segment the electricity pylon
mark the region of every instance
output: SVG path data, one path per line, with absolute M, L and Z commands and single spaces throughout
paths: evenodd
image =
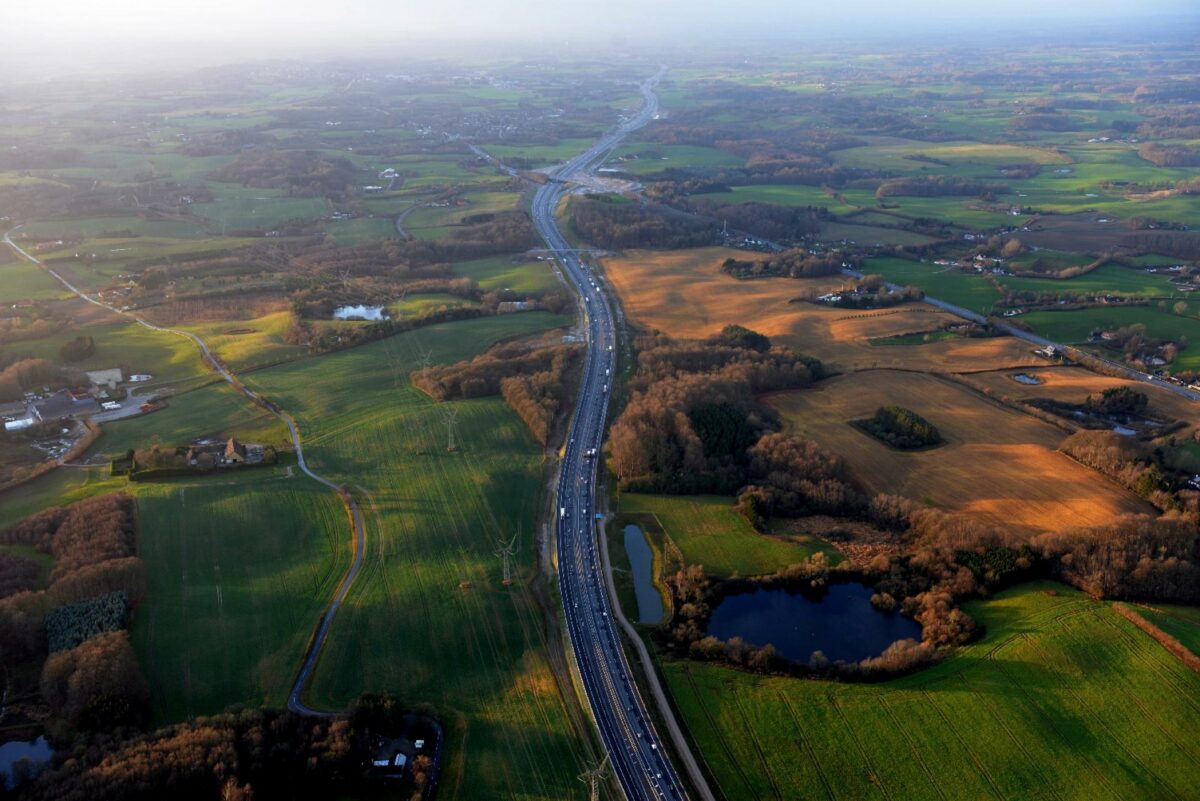
M 507 586 L 512 584 L 512 560 L 515 555 L 517 535 L 513 535 L 512 538 L 506 541 L 502 539 L 498 541 L 497 548 L 495 555 L 501 558 L 503 566 L 503 585 Z
M 421 370 L 421 377 L 423 381 L 428 377 L 427 375 L 431 365 L 432 357 L 432 351 L 429 349 L 422 349 L 420 358 Z
M 589 785 L 589 797 L 590 801 L 599 801 L 600 783 L 608 777 L 606 766 L 610 757 L 606 753 L 604 759 L 593 769 L 584 772 L 578 776 L 579 780 Z
M 456 420 L 458 412 L 458 408 L 452 408 L 446 411 L 447 429 L 447 452 L 455 452 L 457 449 L 456 436 Z

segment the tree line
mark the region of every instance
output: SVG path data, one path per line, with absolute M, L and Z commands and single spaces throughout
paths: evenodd
M 353 797 L 375 797 L 381 790 L 416 801 L 425 798 L 433 767 L 428 754 L 418 755 L 411 763 L 412 770 L 404 781 L 381 785 L 371 780 L 364 768 L 375 735 L 396 736 L 420 725 L 418 736 L 435 737 L 424 707 L 414 710 L 380 698 L 363 696 L 352 705 L 347 716 L 308 718 L 276 709 L 233 710 L 137 734 L 130 729 L 84 734 L 59 753 L 47 769 L 10 792 L 19 801 L 148 801 L 169 798 L 179 801 L 290 801 Z M 109 648 L 110 640 L 96 637 L 94 650 L 75 659 L 72 674 L 85 669 L 107 672 L 112 661 L 127 658 Z
M 893 405 L 879 407 L 871 418 L 854 421 L 854 425 L 894 448 L 901 449 L 915 449 L 933 446 L 943 442 L 940 433 L 936 427 L 912 410 Z
M 614 468 L 625 490 L 677 493 L 717 492 L 731 495 L 745 484 L 752 457 L 749 448 L 768 431 L 778 427 L 773 410 L 754 401 L 757 393 L 807 386 L 824 374 L 820 362 L 785 348 L 771 347 L 767 337 L 733 326 L 717 337 L 703 342 L 676 342 L 664 337 L 642 337 L 637 341 L 638 369 L 630 384 L 631 397 L 610 430 Z
M 840 274 L 843 269 L 860 269 L 862 264 L 862 258 L 856 255 L 844 254 L 839 251 L 830 251 L 814 254 L 802 248 L 793 248 L 777 254 L 766 255 L 761 258 L 743 259 L 728 258 L 721 264 L 721 271 L 738 278 L 780 277 L 805 278 Z
M 678 249 L 716 244 L 718 238 L 719 224 L 656 205 L 646 205 L 610 198 L 599 198 L 576 196 L 570 199 L 569 209 L 572 228 L 582 239 L 599 247 L 610 249 L 643 248 Z
M 22 582 L 7 582 L 0 598 L 0 648 L 11 676 L 40 676 L 40 693 L 57 719 L 69 727 L 104 729 L 122 725 L 140 725 L 146 717 L 148 694 L 126 631 L 117 629 L 125 624 L 128 610 L 139 603 L 145 592 L 144 563 L 137 557 L 133 499 L 126 495 L 114 493 L 39 512 L 0 531 L 0 544 L 28 546 L 55 559 L 45 587 L 26 573 Z M 12 577 L 12 565 L 25 558 L 6 550 L 0 552 L 0 573 Z M 19 693 L 35 689 L 18 684 L 12 688 Z
M 753 201 L 742 203 L 724 203 L 708 199 L 691 198 L 686 205 L 695 213 L 739 231 L 744 231 L 756 237 L 785 242 L 799 241 L 819 232 L 823 222 L 832 219 L 827 209 L 820 207 L 802 207 Z
M 486 352 L 470 360 L 416 371 L 410 374 L 410 380 L 414 386 L 440 401 L 500 395 L 520 417 L 541 445 L 549 445 L 558 413 L 568 408 L 576 382 L 582 347 L 574 344 L 548 345 L 542 343 L 512 342 L 495 345 Z

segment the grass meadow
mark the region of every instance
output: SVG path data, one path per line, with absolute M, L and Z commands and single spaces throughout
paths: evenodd
M 1178 640 L 1192 652 L 1200 656 L 1200 608 L 1183 606 L 1158 604 L 1153 606 L 1139 606 L 1135 608 L 1136 612 Z
M 147 565 L 148 591 L 132 627 L 134 644 L 152 690 L 151 701 L 154 719 L 161 724 L 219 712 L 231 704 L 284 706 L 312 630 L 352 557 L 347 513 L 336 495 L 293 469 L 281 467 L 250 470 L 203 482 L 173 481 L 136 485 L 139 520 L 139 554 Z
M 966 610 L 987 626 L 987 635 L 931 668 L 881 685 L 849 684 L 758 676 L 695 662 L 668 662 L 662 667 L 674 701 L 723 795 L 731 801 L 767 799 L 904 799 L 908 801 L 968 799 L 1048 799 L 1090 801 L 1097 799 L 1188 799 L 1200 780 L 1200 744 L 1194 736 L 1200 696 L 1200 677 L 1109 607 L 1059 585 L 1038 582 L 1008 590 L 987 601 L 970 603 Z
M 681 553 L 685 564 L 702 564 L 709 575 L 718 576 L 766 574 L 802 561 L 815 552 L 832 550 L 818 541 L 801 542 L 757 533 L 735 509 L 733 499 L 721 496 L 675 496 L 621 493 L 618 510 L 623 514 L 652 516 Z
M 1054 341 L 1068 343 L 1085 343 L 1094 329 L 1109 330 L 1136 324 L 1145 325 L 1147 336 L 1173 340 L 1185 339 L 1189 345 L 1182 350 L 1168 369 L 1172 371 L 1185 370 L 1200 370 L 1200 350 L 1189 343 L 1200 343 L 1200 318 L 1178 315 L 1153 305 L 1149 306 L 1102 307 L 1068 311 L 1041 311 L 1028 313 L 1020 318 L 1038 333 Z M 1107 352 L 1110 358 L 1120 355 Z
M 541 292 L 561 288 L 562 284 L 556 276 L 550 262 L 542 261 L 530 261 L 513 264 L 510 256 L 494 256 L 475 260 L 459 262 L 454 265 L 454 273 L 473 279 L 483 290 L 510 290 L 514 292 Z
M 516 415 L 498 397 L 438 404 L 409 385 L 408 377 L 427 348 L 436 364 L 468 358 L 498 339 L 564 325 L 566 318 L 536 313 L 486 318 L 430 327 L 318 359 L 301 360 L 251 374 L 247 381 L 293 413 L 303 433 L 308 461 L 317 471 L 351 487 L 361 503 L 367 526 L 367 562 L 340 612 L 314 676 L 308 701 L 321 708 L 341 708 L 363 691 L 384 691 L 437 705 L 448 724 L 451 752 L 462 751 L 462 763 L 447 767 L 442 790 L 449 798 L 562 798 L 574 793 L 580 755 L 549 665 L 542 619 L 523 583 L 533 571 L 533 521 L 543 500 L 541 451 Z M 521 581 L 503 587 L 495 542 L 517 534 Z M 446 411 L 457 409 L 457 452 L 448 453 Z

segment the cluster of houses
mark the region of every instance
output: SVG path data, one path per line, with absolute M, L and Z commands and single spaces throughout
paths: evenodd
M 38 423 L 77 418 L 121 410 L 124 405 L 111 399 L 110 391 L 116 391 L 119 385 L 125 383 L 143 383 L 153 379 L 151 374 L 134 374 L 126 376 L 122 368 L 110 368 L 85 372 L 89 385 L 85 387 L 75 387 L 52 392 L 26 392 L 22 403 L 14 406 L 13 412 L 5 415 L 4 424 L 5 431 L 15 431 L 29 428 Z M 137 412 L 150 411 L 157 407 L 150 403 L 139 403 Z

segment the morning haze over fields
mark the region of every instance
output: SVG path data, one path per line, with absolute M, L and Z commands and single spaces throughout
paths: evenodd
M 277 0 L 259 3 L 48 0 L 9 12 L 0 87 L 0 800 L 441 800 L 828 801 L 1186 801 L 1200 797 L 1200 15 L 1190 0 L 707 2 Z

